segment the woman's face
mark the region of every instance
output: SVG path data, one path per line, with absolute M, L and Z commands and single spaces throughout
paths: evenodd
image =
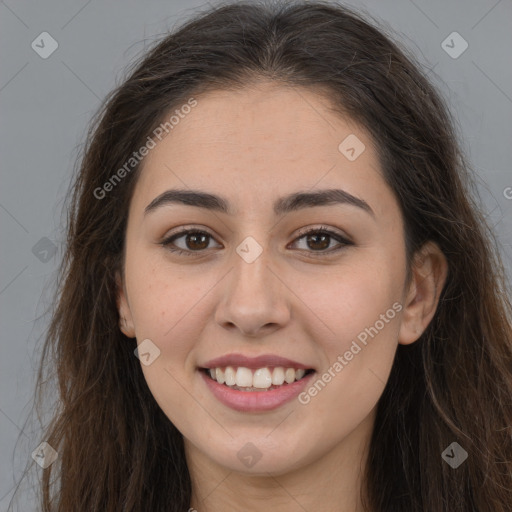
M 196 97 L 197 103 L 147 155 L 129 208 L 123 288 L 120 292 L 120 314 L 126 321 L 122 331 L 137 338 L 144 377 L 159 406 L 184 436 L 188 453 L 198 453 L 211 463 L 237 472 L 282 474 L 314 462 L 370 435 L 375 409 L 389 375 L 403 323 L 406 269 L 403 223 L 397 202 L 382 177 L 376 152 L 367 133 L 356 124 L 329 111 L 324 99 L 308 90 L 263 84 L 237 92 L 215 92 Z M 211 379 L 209 368 L 218 380 Z

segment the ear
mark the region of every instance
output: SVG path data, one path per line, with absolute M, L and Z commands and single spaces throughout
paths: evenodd
M 130 338 L 135 338 L 135 330 L 131 311 L 127 299 L 126 290 L 119 272 L 116 272 L 116 284 L 117 288 L 116 292 L 117 296 L 117 305 L 120 318 L 119 324 L 121 332 Z
M 401 325 L 398 337 L 398 343 L 405 345 L 415 342 L 422 334 L 434 316 L 448 273 L 448 265 L 444 255 L 436 243 L 429 241 L 414 256 L 411 270 L 412 275 L 405 299 Z

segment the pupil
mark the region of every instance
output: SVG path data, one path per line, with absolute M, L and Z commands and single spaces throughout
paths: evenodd
M 321 234 L 318 234 L 314 235 L 310 235 L 308 238 L 308 244 L 311 239 L 315 239 L 322 238 L 324 243 L 320 246 L 322 247 L 316 247 L 317 250 L 318 249 L 324 249 L 328 247 L 329 245 L 328 241 L 329 235 Z M 314 249 L 315 249 L 315 247 L 313 247 L 309 246 Z M 315 244 L 315 242 L 312 243 Z
M 206 238 L 210 235 L 202 234 L 189 234 L 189 236 L 188 241 L 192 240 L 192 245 L 196 244 L 198 239 L 202 237 L 203 246 L 199 247 L 190 247 L 190 244 L 186 243 L 188 244 L 190 249 L 202 249 L 206 247 L 207 247 L 208 243 L 207 242 L 205 243 Z M 199 244 L 201 243 L 200 241 Z

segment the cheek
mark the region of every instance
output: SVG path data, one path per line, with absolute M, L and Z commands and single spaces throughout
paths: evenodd
M 320 344 L 327 348 L 330 355 L 341 350 L 348 350 L 352 341 L 359 336 L 364 339 L 365 329 L 370 328 L 377 322 L 377 331 L 385 331 L 385 338 L 390 331 L 397 331 L 397 311 L 391 307 L 401 296 L 400 276 L 394 274 L 393 269 L 378 263 L 375 258 L 368 265 L 363 262 L 331 271 L 320 276 L 304 274 L 296 282 L 294 290 L 310 309 L 309 317 L 318 319 L 309 326 L 318 326 L 320 330 L 311 332 L 312 336 L 317 342 L 320 333 L 325 336 Z
M 137 343 L 148 338 L 158 348 L 158 357 L 149 365 L 141 364 L 145 379 L 155 400 L 173 423 L 186 431 L 192 427 L 187 420 L 194 416 L 200 417 L 201 411 L 196 409 L 190 397 L 188 384 L 193 363 L 190 355 L 200 336 L 200 332 L 202 328 L 201 321 L 208 314 L 201 299 L 215 280 L 206 276 L 196 281 L 187 278 L 159 263 L 152 262 L 147 258 L 139 263 L 133 258 L 131 281 L 132 287 L 130 304 L 136 328 Z M 190 411 L 190 415 L 182 415 L 185 410 Z
M 397 346 L 397 340 L 402 306 L 399 301 L 401 295 L 400 276 L 390 267 L 374 258 L 371 265 L 361 261 L 350 268 L 350 272 L 338 272 L 325 282 L 322 292 L 305 278 L 300 281 L 304 293 L 308 287 L 318 291 L 309 295 L 312 304 L 316 304 L 315 310 L 325 326 L 321 332 L 328 334 L 324 336 L 318 331 L 311 331 L 311 337 L 317 347 L 323 349 L 324 362 L 317 379 L 301 398 L 301 404 L 318 408 L 319 414 L 311 421 L 320 421 L 323 412 L 333 419 L 334 428 L 359 422 L 374 407 L 381 395 L 390 372 Z
M 126 271 L 131 310 L 136 328 L 138 338 L 143 337 L 158 339 L 163 347 L 175 338 L 174 333 L 178 332 L 183 333 L 183 329 L 193 329 L 196 324 L 193 320 L 201 310 L 201 299 L 207 291 L 215 282 L 214 277 L 204 273 L 196 278 L 193 275 L 199 273 L 189 267 L 185 270 L 180 270 L 175 266 L 171 267 L 162 261 L 162 257 L 156 258 L 148 251 L 144 254 L 139 255 L 137 251 L 133 251 L 131 260 L 126 263 Z

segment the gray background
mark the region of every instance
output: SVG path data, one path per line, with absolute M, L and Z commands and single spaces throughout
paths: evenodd
M 63 1 L 34 2 L 7 0 L 0 2 L 0 37 L 1 71 L 0 75 L 1 145 L 0 225 L 2 238 L 0 276 L 1 351 L 0 364 L 0 511 L 6 510 L 21 472 L 27 463 L 32 463 L 32 471 L 44 471 L 32 462 L 31 453 L 42 440 L 35 426 L 26 422 L 31 415 L 35 375 L 44 330 L 48 323 L 48 311 L 64 238 L 61 208 L 73 170 L 78 148 L 84 141 L 87 124 L 103 98 L 120 80 L 123 70 L 152 40 L 209 3 L 194 1 Z M 509 278 L 512 274 L 512 188 L 511 159 L 512 69 L 510 55 L 512 48 L 512 3 L 508 0 L 438 0 L 426 2 L 405 0 L 352 1 L 349 5 L 366 10 L 390 28 L 430 71 L 430 76 L 450 103 L 467 156 L 475 171 L 484 209 L 498 237 Z M 58 49 L 46 59 L 41 58 L 30 45 L 45 30 L 58 42 Z M 453 58 L 442 48 L 442 42 L 456 30 L 470 45 L 458 58 Z M 26 484 L 19 502 L 20 511 L 36 510 L 30 498 L 30 488 Z M 461 48 L 460 41 L 448 42 L 455 50 Z

